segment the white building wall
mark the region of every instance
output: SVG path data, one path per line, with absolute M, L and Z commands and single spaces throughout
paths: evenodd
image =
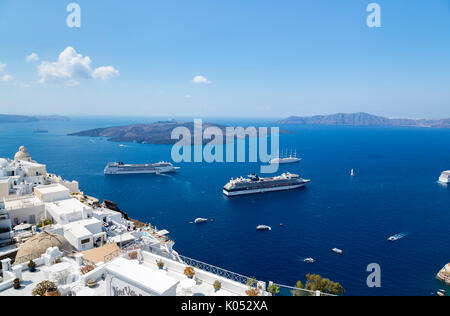
M 11 219 L 12 224 L 15 225 L 20 224 L 26 222 L 31 224 L 35 224 L 39 222 L 43 219 L 50 219 L 46 215 L 45 208 L 45 204 L 39 204 L 22 208 L 14 209 L 7 209 L 8 212 Z

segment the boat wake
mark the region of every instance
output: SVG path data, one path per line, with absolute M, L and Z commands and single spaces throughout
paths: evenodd
M 297 260 L 304 263 L 311 264 L 315 263 L 315 259 L 308 257 L 310 258 L 298 258 Z
M 405 233 L 401 233 L 397 234 L 388 238 L 389 241 L 397 241 L 407 236 L 409 234 Z

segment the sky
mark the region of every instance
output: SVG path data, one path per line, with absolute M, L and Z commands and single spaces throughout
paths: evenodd
M 364 112 L 391 117 L 439 118 L 450 117 L 450 0 L 377 0 L 381 10 L 381 27 L 369 28 L 366 21 L 369 14 L 366 9 L 372 0 L 142 0 L 127 1 L 109 0 L 76 0 L 81 9 L 81 27 L 70 28 L 67 24 L 67 6 L 73 1 L 57 0 L 0 0 L 0 113 L 33 115 L 38 114 L 178 117 L 286 117 L 292 115 L 304 116 L 342 112 Z

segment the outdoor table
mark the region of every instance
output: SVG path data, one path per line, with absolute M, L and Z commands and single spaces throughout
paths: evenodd
M 52 266 L 46 268 L 45 272 L 46 276 L 52 280 L 56 281 L 59 284 L 65 284 L 67 278 L 70 274 L 70 270 L 72 266 L 70 263 L 66 262 L 62 262 L 62 263 L 52 265 Z
M 185 279 L 180 282 L 180 285 L 183 290 L 186 293 L 192 293 L 192 288 L 196 285 L 196 281 L 192 279 Z

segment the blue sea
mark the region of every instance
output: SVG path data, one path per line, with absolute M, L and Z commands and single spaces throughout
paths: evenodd
M 281 166 L 280 172 L 290 171 L 312 180 L 306 189 L 232 198 L 223 197 L 222 188 L 231 178 L 259 171 L 259 163 L 181 163 L 179 173 L 170 175 L 103 176 L 103 169 L 108 161 L 123 161 L 131 163 L 153 162 L 171 159 L 171 146 L 128 143 L 123 147 L 104 139 L 67 136 L 66 134 L 92 128 L 155 121 L 159 118 L 75 118 L 68 122 L 43 122 L 0 125 L 0 157 L 13 157 L 20 145 L 26 145 L 34 160 L 47 164 L 48 171 L 79 182 L 81 189 L 88 195 L 113 200 L 132 217 L 168 230 L 176 243 L 174 248 L 181 254 L 245 275 L 292 286 L 299 280 L 304 281 L 307 273 L 318 274 L 341 283 L 349 295 L 429 295 L 444 287 L 434 276 L 450 259 L 450 187 L 437 183 L 440 173 L 450 168 L 450 130 L 421 128 L 292 126 L 282 127 L 293 133 L 280 135 L 281 148 L 295 148 L 303 160 L 298 164 Z M 381 288 L 367 288 L 366 281 L 368 276 L 367 267 L 371 262 L 381 265 Z M 268 122 L 252 120 L 208 119 L 220 124 L 267 126 Z M 194 225 L 189 223 L 199 216 L 215 220 L 212 224 Z M 387 237 L 404 232 L 405 237 L 394 243 L 388 243 Z M 271 232 L 257 232 L 255 228 L 261 224 L 272 226 Z M 302 261 L 307 257 L 316 258 L 316 264 L 308 265 Z M 344 250 L 344 256 L 339 256 L 330 250 L 336 247 Z M 34 129 L 47 129 L 48 134 L 34 134 Z M 355 169 L 356 177 L 350 177 L 350 169 Z

